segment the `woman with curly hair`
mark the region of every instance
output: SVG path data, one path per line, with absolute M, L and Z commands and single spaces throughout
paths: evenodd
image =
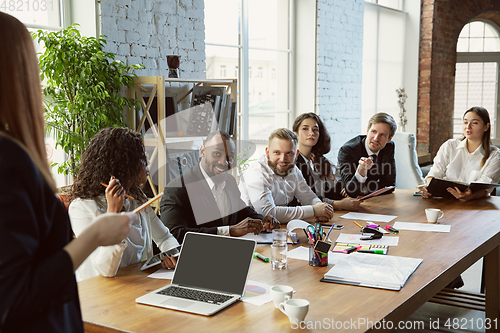
M 361 201 L 351 198 L 344 198 L 342 184 L 341 182 L 335 180 L 334 167 L 328 159 L 323 155 L 329 152 L 331 147 L 330 140 L 330 136 L 321 119 L 317 114 L 311 112 L 299 115 L 295 120 L 292 128 L 298 138 L 298 147 L 299 153 L 297 157 L 296 164 L 301 171 L 307 183 L 318 196 L 323 201 L 333 205 L 334 209 L 349 210 L 357 210 Z
M 146 182 L 149 173 L 143 141 L 139 134 L 127 128 L 105 128 L 96 134 L 85 151 L 82 155 L 78 176 L 74 182 L 70 200 L 69 213 L 73 229 L 77 237 L 89 226 L 96 217 L 107 212 L 130 212 L 144 203 L 147 199 L 140 186 Z M 78 281 L 101 274 L 108 277 L 115 276 L 119 267 L 124 267 L 148 259 L 153 255 L 152 240 L 156 243 L 162 252 L 170 249 L 179 245 L 177 241 L 163 224 L 154 212 L 150 206 L 140 212 L 138 221 L 131 224 L 131 230 L 121 244 L 112 246 L 101 247 L 92 253 L 76 272 Z M 162 262 L 163 268 L 174 268 L 176 263 L 175 258 L 165 256 Z M 110 182 L 106 188 L 101 184 Z

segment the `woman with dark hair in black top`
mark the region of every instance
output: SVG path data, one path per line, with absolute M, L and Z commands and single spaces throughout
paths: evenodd
M 356 199 L 346 197 L 342 183 L 335 178 L 334 165 L 323 155 L 330 151 L 330 136 L 319 116 L 312 112 L 301 114 L 294 120 L 293 129 L 298 138 L 298 153 L 296 165 L 301 171 L 307 183 L 318 196 L 322 200 L 333 205 L 334 209 L 349 210 L 358 210 L 360 201 Z

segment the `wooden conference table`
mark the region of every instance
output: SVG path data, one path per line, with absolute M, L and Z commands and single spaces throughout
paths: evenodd
M 367 199 L 361 206 L 360 212 L 393 215 L 399 216 L 393 221 L 408 222 L 426 222 L 424 208 L 441 208 L 445 214 L 439 223 L 451 225 L 451 233 L 400 231 L 398 247 L 390 247 L 389 255 L 422 258 L 423 262 L 400 291 L 393 291 L 321 282 L 319 280 L 332 266 L 318 268 L 309 266 L 307 261 L 290 259 L 288 269 L 280 271 L 273 271 L 270 264 L 253 259 L 249 279 L 271 285 L 283 284 L 292 286 L 296 291 L 293 298 L 304 298 L 310 302 L 310 309 L 305 321 L 317 328 L 335 328 L 334 331 L 361 332 L 374 329 L 365 322 L 379 323 L 377 329 L 395 327 L 481 257 L 485 256 L 486 282 L 486 318 L 499 318 L 500 308 L 500 249 L 500 196 L 468 202 L 451 199 L 424 199 L 413 196 L 413 191 L 397 190 L 395 193 Z M 213 316 L 208 317 L 137 304 L 136 298 L 171 282 L 147 277 L 155 268 L 141 272 L 139 263 L 119 270 L 115 278 L 95 277 L 78 283 L 81 305 L 86 332 L 118 332 L 122 331 L 143 332 L 273 332 L 294 331 L 287 317 L 270 303 L 258 306 L 243 302 L 238 302 Z M 359 229 L 351 220 L 341 219 L 346 211 L 337 211 L 332 221 L 346 226 L 342 231 L 332 231 L 330 238 L 334 243 L 340 233 L 359 233 Z M 257 245 L 256 251 L 270 256 L 269 245 Z M 303 235 L 300 246 L 308 246 Z M 490 331 L 496 331 L 494 325 Z

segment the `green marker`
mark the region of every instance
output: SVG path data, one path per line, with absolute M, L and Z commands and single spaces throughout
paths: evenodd
M 257 252 L 254 252 L 254 258 L 257 258 L 265 262 L 269 262 L 269 258 L 266 257 Z

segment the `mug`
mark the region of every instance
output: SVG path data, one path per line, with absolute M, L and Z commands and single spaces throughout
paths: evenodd
M 439 209 L 431 208 L 426 208 L 425 211 L 427 217 L 427 221 L 430 223 L 436 223 L 438 219 L 442 218 L 444 216 L 444 212 Z
M 309 308 L 309 302 L 304 299 L 289 299 L 279 304 L 279 308 L 281 312 L 282 312 L 289 317 L 290 323 L 297 325 L 304 320 L 308 312 Z
M 271 292 L 270 290 L 271 297 L 276 308 L 279 308 L 280 303 L 282 303 L 287 300 L 291 299 L 293 295 L 293 289 L 291 286 L 281 285 L 277 285 L 272 287 L 271 288 Z

